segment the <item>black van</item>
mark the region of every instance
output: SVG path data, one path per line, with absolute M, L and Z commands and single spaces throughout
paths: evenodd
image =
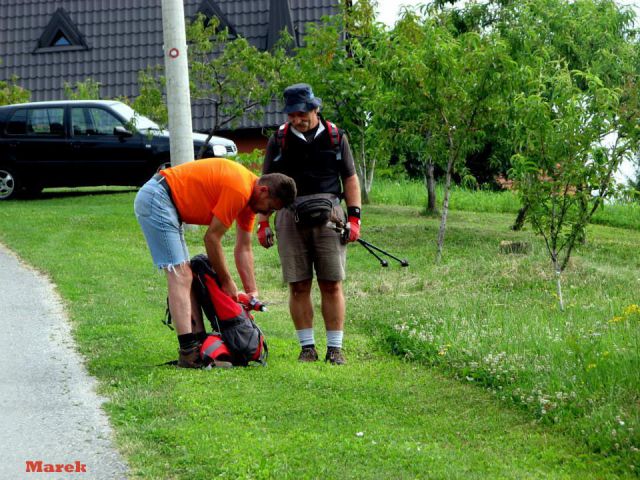
M 4 106 L 0 107 L 0 200 L 13 198 L 21 193 L 36 193 L 47 187 L 66 187 L 108 185 L 142 185 L 154 172 L 170 163 L 169 133 L 147 118 L 138 114 L 123 102 L 94 100 L 90 101 L 71 101 L 37 102 Z M 234 141 L 219 137 L 212 137 L 204 156 L 232 156 L 238 152 Z M 194 133 L 194 146 L 196 153 L 207 139 L 205 134 Z

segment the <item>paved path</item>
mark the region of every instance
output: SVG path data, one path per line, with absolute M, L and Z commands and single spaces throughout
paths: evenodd
M 0 480 L 13 480 L 38 478 L 55 479 L 126 479 L 126 466 L 113 447 L 111 440 L 112 433 L 106 416 L 100 407 L 102 400 L 95 392 L 95 380 L 88 375 L 71 339 L 69 326 L 59 298 L 52 285 L 47 279 L 19 261 L 9 250 L 0 244 Z M 86 466 L 86 473 L 26 473 L 27 461 L 41 461 L 45 464 L 73 464 L 77 461 Z

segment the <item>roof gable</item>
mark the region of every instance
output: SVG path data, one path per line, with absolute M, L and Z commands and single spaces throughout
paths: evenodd
M 203 0 L 198 9 L 195 15 L 202 14 L 208 19 L 215 17 L 219 20 L 219 24 L 217 30 L 220 31 L 226 28 L 229 32 L 229 36 L 233 37 L 237 37 L 237 33 L 235 28 L 228 20 L 215 1 L 211 0 Z
M 36 52 L 49 52 L 61 49 L 68 50 L 86 50 L 88 47 L 81 33 L 66 11 L 62 8 L 58 8 L 54 13 L 38 41 Z
M 267 42 L 266 47 L 268 50 L 272 50 L 280 39 L 283 30 L 286 30 L 293 39 L 296 46 L 298 46 L 297 36 L 293 25 L 291 9 L 288 0 L 270 0 L 269 17 L 269 22 L 267 30 Z

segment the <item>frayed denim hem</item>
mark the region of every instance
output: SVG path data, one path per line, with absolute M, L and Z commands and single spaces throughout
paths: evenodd
M 165 271 L 169 273 L 174 273 L 179 276 L 181 274 L 180 270 L 184 270 L 185 266 L 190 265 L 190 260 L 185 261 L 180 263 L 174 264 L 163 264 L 157 265 L 158 271 Z

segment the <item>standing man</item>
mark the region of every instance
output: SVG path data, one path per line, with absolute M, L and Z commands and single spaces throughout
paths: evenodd
M 199 225 L 209 225 L 204 237 L 205 249 L 212 267 L 218 275 L 222 290 L 237 301 L 238 289 L 229 272 L 222 249 L 222 238 L 233 222 L 237 221 L 235 250 L 234 254 L 236 267 L 246 293 L 254 297 L 258 296 L 251 245 L 251 234 L 256 212 L 267 215 L 292 203 L 296 194 L 295 181 L 281 174 L 265 175 L 259 178 L 241 165 L 227 159 L 213 158 L 190 162 L 158 172 L 140 190 L 135 199 L 134 210 L 147 242 L 155 265 L 167 273 L 169 308 L 174 321 L 179 343 L 178 367 L 200 368 L 199 348 L 204 332 L 202 317 L 191 291 L 192 275 L 182 222 Z
M 301 348 L 298 361 L 311 362 L 318 360 L 314 337 L 311 289 L 314 268 L 321 296 L 321 310 L 327 333 L 327 349 L 325 361 L 339 365 L 346 363 L 342 350 L 345 310 L 345 301 L 342 284 L 345 277 L 346 243 L 356 241 L 360 231 L 360 187 L 347 137 L 333 124 L 324 120 L 318 112 L 322 101 L 314 95 L 310 85 L 302 83 L 287 87 L 284 92 L 285 112 L 289 119 L 269 141 L 263 167 L 263 174 L 279 172 L 294 178 L 298 196 L 292 208 L 280 211 L 276 216 L 275 225 L 284 280 L 289 284 L 289 307 Z M 258 239 L 263 247 L 268 248 L 273 245 L 273 236 L 269 223 L 269 215 L 261 214 L 259 218 Z M 344 238 L 325 226 L 330 217 L 346 223 L 349 237 Z M 304 221 L 304 212 L 309 211 L 321 220 L 315 224 Z M 319 204 L 328 203 L 326 215 L 318 215 Z M 342 197 L 347 203 L 347 220 L 340 204 Z

